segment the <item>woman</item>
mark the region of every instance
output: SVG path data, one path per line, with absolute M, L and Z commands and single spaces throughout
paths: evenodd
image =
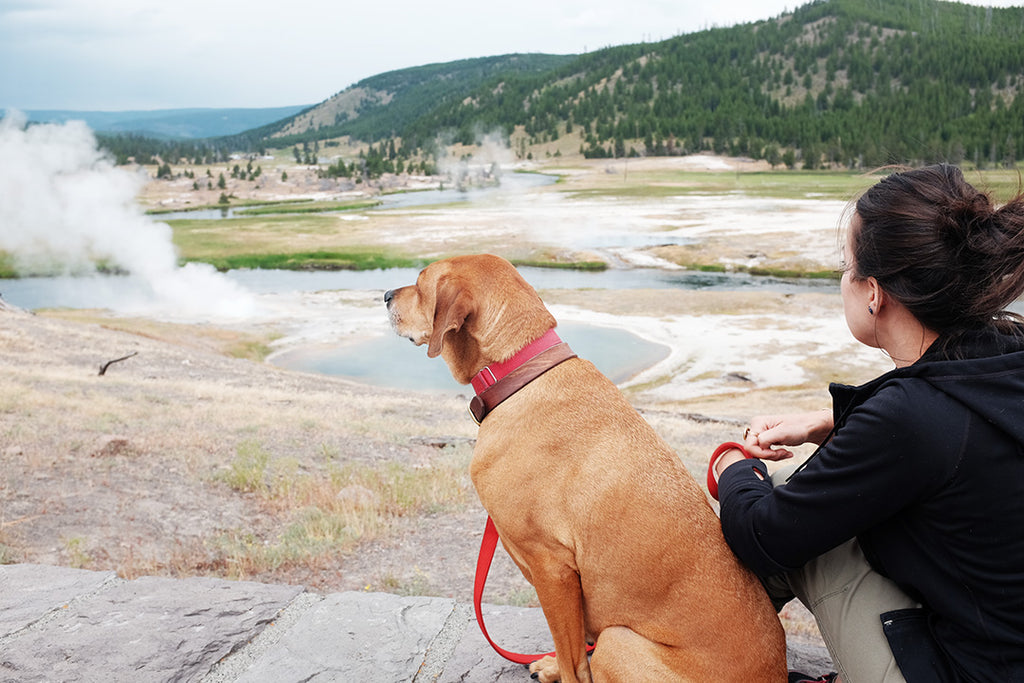
M 858 342 L 886 351 L 896 368 L 859 388 L 832 384 L 833 409 L 811 414 L 754 417 L 741 449 L 723 443 L 708 466 L 712 487 L 717 478 L 724 535 L 736 554 L 760 576 L 779 607 L 796 595 L 813 611 L 843 683 L 895 681 L 1024 681 L 1024 324 L 1005 309 L 1024 292 L 1024 194 L 998 210 L 952 166 L 941 165 L 889 175 L 860 197 L 847 234 L 841 292 L 847 325 Z M 780 460 L 793 455 L 785 446 L 818 443 L 817 451 L 798 469 L 770 478 L 762 460 Z

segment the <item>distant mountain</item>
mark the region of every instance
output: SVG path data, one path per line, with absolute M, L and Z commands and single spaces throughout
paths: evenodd
M 508 54 L 420 66 L 388 72 L 364 79 L 289 120 L 280 121 L 257 130 L 249 131 L 231 140 L 232 144 L 247 143 L 251 145 L 285 145 L 348 135 L 360 140 L 373 141 L 400 134 L 411 125 L 444 105 L 457 103 L 487 83 L 525 75 L 544 74 L 575 61 L 577 55 L 525 54 Z
M 144 111 L 92 111 L 36 110 L 24 112 L 30 122 L 45 123 L 62 123 L 69 120 L 82 120 L 96 132 L 116 134 L 120 133 L 137 135 L 166 140 L 184 140 L 226 136 L 257 128 L 284 119 L 288 119 L 310 108 L 311 104 L 272 108 L 241 108 L 219 109 L 209 108 L 171 109 Z
M 262 145 L 305 143 L 345 134 L 367 142 L 401 138 L 400 152 L 428 148 L 439 135 L 469 143 L 480 130 L 517 132 L 516 149 L 571 136 L 587 156 L 683 154 L 703 150 L 768 158 L 775 164 L 859 166 L 930 160 L 1011 165 L 1024 158 L 1024 8 L 989 8 L 935 0 L 817 0 L 773 19 L 678 36 L 662 42 L 620 46 L 571 57 L 515 55 L 409 69 L 366 79 L 293 119 L 247 139 Z

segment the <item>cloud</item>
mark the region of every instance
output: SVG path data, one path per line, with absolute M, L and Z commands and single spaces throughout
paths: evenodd
M 400 0 L 355 5 L 335 0 L 249 0 L 245 3 L 198 0 L 3 0 L 0 4 L 0 87 L 0 106 L 27 109 L 143 109 L 185 107 L 265 107 L 316 103 L 360 80 L 388 71 L 431 63 L 516 52 L 579 53 L 613 45 L 660 40 L 701 29 L 767 19 L 805 3 L 785 0 L 741 0 L 713 3 L 690 0 L 586 0 L 495 2 L 445 0 L 429 3 Z M 1021 0 L 972 0 L 973 4 L 1013 5 Z

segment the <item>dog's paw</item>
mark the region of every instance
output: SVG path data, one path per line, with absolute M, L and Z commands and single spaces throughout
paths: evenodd
M 559 680 L 559 670 L 556 658 L 548 655 L 530 665 L 531 678 L 542 683 L 557 683 Z

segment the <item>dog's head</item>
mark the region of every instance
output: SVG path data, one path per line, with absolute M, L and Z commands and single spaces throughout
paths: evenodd
M 393 329 L 417 345 L 426 344 L 428 357 L 442 356 L 457 382 L 465 384 L 481 369 L 491 363 L 506 360 L 521 348 L 557 324 L 534 290 L 508 261 L 491 254 L 455 257 L 435 262 L 420 272 L 416 284 L 385 292 L 384 298 Z

